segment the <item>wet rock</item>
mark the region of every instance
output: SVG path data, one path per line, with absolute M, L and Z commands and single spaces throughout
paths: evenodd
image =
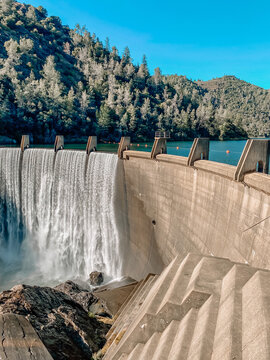
M 0 293 L 0 314 L 13 313 L 25 316 L 30 322 L 54 359 L 61 360 L 87 360 L 91 359 L 93 353 L 97 352 L 105 343 L 105 336 L 110 326 L 99 321 L 94 317 L 88 315 L 83 306 L 74 300 L 70 296 L 63 292 L 52 288 L 44 287 L 22 285 L 18 285 L 7 291 Z
M 101 285 L 104 280 L 102 272 L 95 271 L 91 273 L 90 274 L 89 276 L 90 280 L 90 284 L 93 286 L 97 286 Z

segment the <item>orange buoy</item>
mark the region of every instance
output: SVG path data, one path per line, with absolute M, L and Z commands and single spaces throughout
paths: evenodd
M 145 148 L 146 147 L 149 145 L 145 144 Z
M 179 150 L 179 146 L 177 146 L 176 149 Z
M 141 144 L 137 144 L 137 147 L 141 146 L 139 145 Z
M 225 152 L 228 154 L 231 152 L 228 150 Z

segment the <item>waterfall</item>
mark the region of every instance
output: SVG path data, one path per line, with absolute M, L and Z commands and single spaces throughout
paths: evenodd
M 2 270 L 5 264 L 13 263 L 14 268 L 18 266 L 21 237 L 21 231 L 20 200 L 20 180 L 19 176 L 20 160 L 20 150 L 16 149 L 0 149 L 0 225 L 0 287 L 3 273 Z
M 50 285 L 69 279 L 87 279 L 91 271 L 97 270 L 104 272 L 107 280 L 122 277 L 122 261 L 119 237 L 115 216 L 114 200 L 115 196 L 115 185 L 118 159 L 116 155 L 108 154 L 92 153 L 88 157 L 84 152 L 62 150 L 55 155 L 54 151 L 42 149 L 27 149 L 21 157 L 20 149 L 0 149 L 0 286 L 0 290 L 21 282 L 39 285 L 43 284 Z

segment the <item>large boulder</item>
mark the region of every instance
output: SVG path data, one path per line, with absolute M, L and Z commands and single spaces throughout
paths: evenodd
M 70 296 L 71 298 L 82 306 L 86 312 L 89 312 L 90 310 L 91 305 L 97 301 L 96 297 L 93 294 L 93 293 L 79 285 L 79 284 L 75 283 L 69 280 L 53 288 L 64 293 Z
M 87 360 L 91 359 L 93 353 L 97 352 L 105 343 L 105 336 L 110 326 L 98 321 L 94 316 L 90 317 L 84 307 L 88 304 L 82 305 L 63 292 L 58 290 L 47 287 L 43 287 L 22 285 L 18 285 L 7 291 L 0 293 L 0 314 L 13 313 L 25 316 L 30 322 L 54 359 L 61 360 Z M 90 300 L 91 295 L 88 295 Z
M 112 313 L 108 309 L 106 302 L 101 299 L 95 295 L 95 293 L 88 291 L 90 290 L 85 289 L 81 286 L 69 280 L 55 287 L 55 289 L 64 293 L 68 295 L 75 301 L 81 305 L 87 313 L 93 315 L 97 315 L 112 318 Z
M 94 271 L 92 272 L 91 272 L 89 276 L 90 282 L 91 285 L 94 286 L 98 286 L 102 284 L 104 280 L 103 274 L 102 272 Z

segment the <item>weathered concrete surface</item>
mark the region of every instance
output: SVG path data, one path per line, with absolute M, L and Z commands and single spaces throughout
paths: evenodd
M 23 316 L 14 314 L 4 314 L 0 316 L 0 360 L 51 360 L 53 359 L 29 322 Z
M 150 159 L 151 157 L 151 153 L 149 152 L 137 151 L 131 150 L 127 150 L 129 151 L 124 151 L 123 157 L 124 159 L 128 159 L 129 156 L 141 158 Z
M 124 163 L 129 160 L 118 161 L 118 169 L 115 184 L 116 188 L 115 207 L 115 213 L 116 221 L 119 225 L 119 235 L 122 246 L 120 255 L 123 260 L 124 265 L 123 269 L 123 273 L 137 280 L 141 279 L 150 272 L 160 273 L 164 266 L 162 259 L 159 253 L 155 239 L 155 234 L 153 221 L 152 217 L 147 216 L 143 199 L 139 196 L 132 199 L 133 218 L 128 215 L 128 209 L 131 205 L 128 200 L 127 195 L 128 191 L 124 170 Z M 141 152 L 143 155 L 146 154 L 150 157 L 150 153 L 145 153 Z M 123 153 L 129 153 L 132 151 L 126 151 Z M 144 181 L 143 177 L 140 181 Z
M 212 161 L 202 160 L 198 160 L 200 161 L 196 161 L 194 165 L 196 169 L 204 170 L 205 171 L 226 177 L 227 177 L 232 180 L 234 179 L 235 170 L 235 166 L 230 165 L 216 162 Z
M 118 156 L 121 160 L 123 157 L 123 153 L 124 151 L 129 149 L 130 147 L 130 137 L 122 137 L 119 144 L 118 151 Z
M 195 161 L 200 160 L 208 160 L 209 158 L 209 138 L 196 138 L 193 143 L 192 145 L 188 159 L 188 164 L 189 166 L 193 166 Z
M 89 135 L 87 144 L 86 149 L 86 153 L 89 155 L 92 151 L 96 151 L 97 147 L 97 136 L 90 136 Z
M 135 288 L 137 286 L 137 282 L 135 282 L 118 288 L 99 291 L 94 291 L 94 295 L 105 303 L 108 309 L 113 316 L 117 313 L 125 301 Z
M 256 171 L 256 167 L 259 166 L 259 171 L 268 174 L 269 154 L 269 146 L 270 142 L 269 140 L 255 139 L 248 139 L 239 161 L 237 167 L 235 174 L 235 180 L 242 181 L 244 177 L 244 175 Z
M 156 159 L 159 161 L 167 162 L 169 163 L 181 165 L 187 165 L 188 158 L 186 157 L 181 156 L 177 156 L 165 154 L 160 154 L 156 156 Z
M 265 174 L 259 173 L 254 173 L 245 175 L 244 179 L 244 183 L 258 190 L 270 195 L 270 176 Z
M 57 135 L 55 139 L 54 147 L 54 151 L 56 152 L 62 149 L 64 149 L 64 136 L 60 135 Z
M 147 153 L 128 151 L 123 154 L 127 160 L 123 161 L 125 177 L 126 207 L 130 247 L 134 249 L 134 254 L 140 264 L 145 262 L 141 257 L 141 252 L 151 258 L 151 248 L 149 244 L 156 244 L 160 255 L 165 264 L 169 264 L 176 255 L 184 256 L 190 252 L 226 257 L 232 260 L 264 268 L 270 269 L 270 187 L 269 176 L 259 173 L 247 175 L 243 183 L 232 180 L 235 167 L 201 160 L 194 163 L 194 167 L 186 167 L 182 159 L 178 160 L 169 155 L 158 155 L 156 160 L 150 160 Z M 157 272 L 152 261 L 153 267 L 149 266 L 148 271 Z M 135 278 L 139 279 L 143 271 Z
M 27 148 L 29 148 L 30 144 L 30 140 L 29 135 L 23 135 L 21 139 L 21 142 L 20 147 L 22 152 L 25 152 L 23 151 Z
M 156 158 L 157 155 L 162 154 L 167 154 L 167 139 L 165 138 L 157 138 L 159 139 L 155 139 L 152 149 L 151 153 L 151 157 L 152 159 Z
M 104 360 L 180 360 L 193 360 L 197 359 L 210 360 L 266 360 L 270 358 L 269 334 L 269 305 L 270 293 L 269 288 L 270 272 L 242 264 L 232 262 L 227 259 L 192 254 L 188 254 L 183 261 L 178 256 L 165 268 L 161 275 L 145 279 L 122 309 L 107 336 L 107 342 L 101 353 L 105 353 Z

